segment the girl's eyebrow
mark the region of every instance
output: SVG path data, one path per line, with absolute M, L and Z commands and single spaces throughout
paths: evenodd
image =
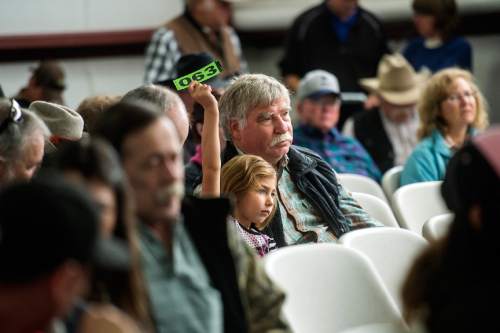
M 263 184 L 260 184 L 259 186 L 264 189 L 267 190 L 271 190 L 271 187 L 268 186 Z

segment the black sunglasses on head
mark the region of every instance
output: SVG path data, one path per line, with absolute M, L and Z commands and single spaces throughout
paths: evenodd
M 23 118 L 23 115 L 20 106 L 16 100 L 12 98 L 10 101 L 11 103 L 9 109 L 9 113 L 7 117 L 1 122 L 0 127 L 0 133 L 4 131 L 8 126 L 11 122 L 14 123 L 18 123 L 22 122 Z

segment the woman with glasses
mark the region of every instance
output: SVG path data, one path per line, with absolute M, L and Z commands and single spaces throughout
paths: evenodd
M 400 186 L 418 182 L 443 180 L 447 164 L 455 151 L 459 149 L 470 136 L 487 127 L 488 123 L 488 118 L 485 99 L 474 82 L 471 72 L 456 68 L 440 70 L 430 79 L 423 91 L 417 106 L 420 118 L 418 134 L 420 142 L 410 156 L 405 165 L 401 177 Z

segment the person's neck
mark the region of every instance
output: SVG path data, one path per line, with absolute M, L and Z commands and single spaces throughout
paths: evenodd
M 444 134 L 445 141 L 452 147 L 458 148 L 462 146 L 466 138 L 467 134 L 467 126 L 457 126 L 455 127 L 449 127 L 445 129 Z
M 429 36 L 424 37 L 424 43 L 427 48 L 436 48 L 442 45 L 443 39 L 442 41 L 442 36 L 437 32 Z
M 0 286 L 0 332 L 19 333 L 32 333 L 37 331 L 44 330 L 48 327 L 53 319 L 51 315 L 51 307 L 48 305 L 49 301 L 46 296 L 42 295 L 33 288 L 29 286 L 23 287 L 23 291 L 19 291 L 19 287 Z M 42 300 L 40 303 L 38 300 Z
M 234 217 L 238 222 L 241 225 L 247 229 L 250 229 L 252 224 L 252 222 L 243 218 L 241 218 L 240 213 L 239 215 L 237 208 L 234 215 Z
M 164 245 L 166 249 L 170 252 L 172 247 L 173 239 L 173 225 L 177 222 L 169 221 L 157 221 L 155 222 L 146 222 L 146 224 L 154 235 L 160 239 Z
M 280 159 L 276 161 L 271 161 L 264 158 L 264 157 L 257 154 L 252 154 L 259 156 L 263 158 L 277 170 L 278 170 L 279 166 L 279 163 L 283 157 Z M 243 155 L 247 154 L 244 150 L 239 147 L 238 146 L 235 142 L 232 142 L 233 145 L 235 149 L 239 155 Z

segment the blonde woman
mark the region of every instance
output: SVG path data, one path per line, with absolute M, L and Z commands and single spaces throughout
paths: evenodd
M 428 82 L 421 96 L 417 107 L 420 118 L 420 125 L 418 133 L 420 141 L 406 163 L 401 178 L 401 186 L 417 182 L 443 180 L 447 164 L 455 151 L 459 149 L 470 136 L 487 127 L 488 123 L 488 118 L 485 99 L 474 82 L 471 72 L 455 68 L 440 70 Z

